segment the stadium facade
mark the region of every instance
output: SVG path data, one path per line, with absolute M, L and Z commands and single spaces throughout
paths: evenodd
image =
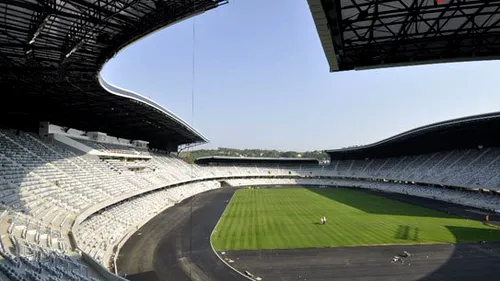
M 203 0 L 195 1 L 91 1 L 87 0 L 53 1 L 0 1 L 1 26 L 0 37 L 0 85 L 2 89 L 0 144 L 0 221 L 1 225 L 0 254 L 6 261 L 0 264 L 0 271 L 11 280 L 26 278 L 33 280 L 125 280 L 117 275 L 116 260 L 123 255 L 119 250 L 138 228 L 167 208 L 199 193 L 220 188 L 222 182 L 231 186 L 294 184 L 325 186 L 351 186 L 430 198 L 483 209 L 494 213 L 500 204 L 500 161 L 496 130 L 500 114 L 489 114 L 445 122 L 417 129 L 374 144 L 357 148 L 328 151 L 332 159 L 330 166 L 314 165 L 305 167 L 299 163 L 276 164 L 234 161 L 214 166 L 190 165 L 170 154 L 180 145 L 208 141 L 199 132 L 158 104 L 140 95 L 109 84 L 99 77 L 99 72 L 105 62 L 127 45 L 160 28 L 222 5 L 224 1 Z M 366 58 L 374 46 L 361 45 L 360 50 L 371 50 L 351 53 L 347 49 L 329 58 L 332 71 L 377 65 L 383 61 L 391 63 L 408 62 L 399 55 L 374 61 L 348 61 L 354 58 Z M 496 55 L 494 45 L 490 55 L 477 48 L 477 59 Z M 491 16 L 490 5 L 496 1 L 484 1 L 481 10 Z M 422 62 L 437 55 L 436 51 L 420 57 Z M 431 37 L 428 41 L 438 45 L 446 39 Z M 61 126 L 51 131 L 50 122 Z M 459 54 L 471 56 L 471 49 Z M 322 1 L 323 10 L 329 1 Z

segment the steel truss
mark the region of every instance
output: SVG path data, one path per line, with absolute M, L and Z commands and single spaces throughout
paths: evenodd
M 432 0 L 321 0 L 321 4 L 328 23 L 328 32 L 336 54 L 335 60 L 338 65 L 330 67 L 340 70 L 346 70 L 410 64 L 429 63 L 444 61 L 481 60 L 500 57 L 500 0 L 446 0 L 442 3 Z
M 127 102 L 112 95 L 105 91 L 98 82 L 98 73 L 105 62 L 117 53 L 120 49 L 148 33 L 191 16 L 225 4 L 225 0 L 19 0 L 0 0 L 0 87 L 3 101 L 0 105 L 0 113 L 12 111 L 21 112 L 69 126 L 86 126 L 83 130 L 100 129 L 104 131 L 110 126 L 130 126 L 150 128 L 146 135 L 157 141 L 167 138 L 175 142 L 200 141 L 200 137 L 187 132 L 181 128 L 170 129 L 173 120 L 162 120 L 161 115 L 155 110 L 131 101 Z M 99 121 L 86 115 L 105 117 L 110 120 Z M 158 128 L 164 131 L 154 133 Z M 124 121 L 114 120 L 122 117 Z M 117 103 L 113 107 L 109 103 Z

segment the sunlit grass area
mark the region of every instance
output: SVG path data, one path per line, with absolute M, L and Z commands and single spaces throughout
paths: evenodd
M 500 229 L 486 225 L 481 222 L 461 218 L 425 208 L 377 196 L 352 189 L 289 188 L 291 189 L 243 189 L 236 192 L 212 235 L 212 243 L 217 250 L 272 249 L 348 246 L 363 245 L 438 243 L 448 243 L 482 241 L 500 241 Z M 324 226 L 320 224 L 320 216 L 327 216 L 327 222 Z

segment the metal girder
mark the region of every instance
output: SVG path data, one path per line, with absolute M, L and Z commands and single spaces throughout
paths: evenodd
M 64 10 L 51 8 L 50 6 L 44 6 L 33 3 L 15 0 L 0 0 L 0 4 L 6 4 L 14 6 L 42 14 L 48 14 L 65 19 L 72 20 L 81 20 L 86 21 L 90 23 L 97 24 L 104 24 L 104 22 L 94 17 L 90 17 L 86 15 L 82 15 L 79 10 L 66 11 Z M 109 26 L 114 26 L 119 29 L 122 26 L 111 24 L 110 22 Z
M 327 56 L 335 56 L 335 59 L 329 57 L 329 62 L 336 62 L 335 66 L 330 65 L 330 69 L 347 70 L 410 64 L 417 63 L 433 63 L 443 61 L 460 61 L 467 60 L 500 58 L 500 47 L 498 43 L 500 30 L 500 0 L 445 0 L 442 4 L 432 0 L 376 0 L 372 1 L 352 0 L 309 0 L 310 3 L 320 1 L 327 20 L 328 29 L 318 26 L 318 31 L 321 38 L 331 37 L 335 54 L 327 54 Z M 318 17 L 317 22 L 322 22 L 317 12 L 312 15 Z
M 51 15 L 51 11 L 56 11 L 56 4 L 55 0 L 37 0 L 38 3 L 46 8 L 49 11 L 41 12 L 34 12 L 32 18 L 30 25 L 30 30 L 32 30 L 32 34 L 28 34 L 28 41 L 27 43 L 31 45 L 35 42 L 37 38 L 40 34 L 47 23 Z
M 93 6 L 86 10 L 84 14 L 85 20 L 81 19 L 77 20 L 69 29 L 67 36 L 67 51 L 63 54 L 61 63 L 64 64 L 67 60 L 73 54 L 86 43 L 87 40 L 95 39 L 94 33 L 96 33 L 105 28 L 108 28 L 112 26 L 119 26 L 119 28 L 123 30 L 123 26 L 113 24 L 109 21 L 115 16 L 142 0 L 132 0 L 124 5 L 120 8 L 103 18 L 101 12 L 104 10 Z M 129 19 L 126 24 L 126 26 L 130 26 L 134 19 Z M 119 1 L 110 1 L 113 2 L 121 2 Z M 98 25 L 96 20 L 100 22 Z M 89 21 L 88 19 L 94 19 Z
M 122 21 L 122 23 L 125 23 L 130 19 L 125 16 L 115 13 L 118 11 L 118 7 L 112 4 L 116 2 L 117 1 L 111 0 L 113 1 L 107 0 L 102 0 L 96 1 L 93 3 L 82 0 L 73 0 L 74 3 L 84 8 L 91 9 L 95 11 L 97 16 L 100 20 L 105 17 L 113 16 L 118 19 Z
M 143 20 L 135 25 L 126 27 L 126 31 L 114 37 L 112 41 L 113 42 L 102 54 L 100 61 L 104 62 L 116 54 L 115 50 L 120 49 L 124 46 L 138 39 L 143 34 L 151 32 L 161 27 L 178 21 L 183 18 L 183 15 L 188 14 L 195 15 L 217 6 L 210 6 L 204 5 L 204 1 L 200 1 L 190 2 L 186 6 L 186 2 L 180 1 L 164 1 L 162 5 L 158 5 L 158 9 L 153 10 L 145 15 Z M 227 1 L 219 1 L 223 3 Z M 133 34 L 136 36 L 129 36 Z
M 159 110 L 151 105 L 109 93 L 100 84 L 98 72 L 109 58 L 126 45 L 157 29 L 218 6 L 226 2 L 221 0 L 196 0 L 193 5 L 193 0 L 157 0 L 153 1 L 135 0 L 0 0 L 0 85 L 5 102 L 0 103 L 0 111 L 3 116 L 20 112 L 32 115 L 35 120 L 39 117 L 57 124 L 78 127 L 83 130 L 98 127 L 119 137 L 127 136 L 136 139 L 145 139 L 140 136 L 148 136 L 150 143 L 174 142 L 179 143 L 200 142 L 206 141 L 199 133 L 165 110 Z M 122 126 L 123 130 L 117 130 L 114 125 Z

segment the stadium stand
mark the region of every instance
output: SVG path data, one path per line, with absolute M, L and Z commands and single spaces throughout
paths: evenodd
M 157 214 L 162 210 L 171 206 L 175 203 L 199 193 L 220 187 L 220 184 L 216 181 L 207 181 L 207 182 L 188 184 L 177 187 L 169 188 L 144 195 L 136 199 L 132 199 L 117 205 L 109 207 L 99 212 L 94 214 L 79 225 L 77 236 L 77 240 L 84 250 L 92 257 L 104 265 L 113 253 L 114 246 L 130 233 L 132 233 L 140 227 L 142 223 L 146 222 Z
M 58 137 L 43 139 L 33 133 L 4 129 L 0 131 L 0 153 L 3 212 L 1 216 L 3 237 L 1 241 L 5 253 L 18 263 L 22 263 L 21 258 L 36 264 L 30 268 L 40 267 L 44 259 L 52 255 L 61 256 L 79 266 L 75 274 L 86 276 L 91 272 L 81 260 L 80 250 L 105 268 L 113 269 L 116 255 L 121 243 L 139 227 L 164 209 L 190 196 L 219 187 L 221 181 L 233 186 L 285 185 L 352 186 L 424 197 L 495 211 L 500 204 L 500 189 L 498 176 L 495 172 L 500 154 L 500 149 L 496 147 L 457 148 L 452 150 L 368 159 L 345 159 L 345 153 L 353 153 L 353 149 L 329 151 L 332 158 L 331 165 L 279 165 L 256 165 L 254 161 L 222 164 L 214 166 L 191 165 L 165 152 L 149 151 L 146 158 L 137 158 L 137 154 L 131 154 L 128 145 L 96 145 L 92 148 L 100 153 L 94 154 L 81 151 L 82 146 L 60 142 Z M 75 142 L 91 146 L 93 141 L 74 138 Z M 14 269 L 17 275 L 30 276 L 30 271 Z M 52 276 L 49 271 L 41 269 L 42 273 Z M 110 152 L 108 147 L 113 147 L 118 153 Z
M 29 1 L 13 0 L 0 3 L 2 26 L 0 34 L 0 84 L 4 98 L 0 105 L 0 155 L 0 280 L 124 280 L 111 274 L 121 244 L 139 227 L 164 209 L 193 195 L 220 187 L 222 181 L 234 186 L 295 184 L 329 186 L 353 186 L 425 197 L 491 210 L 500 206 L 499 138 L 495 130 L 500 124 L 500 114 L 475 116 L 419 128 L 372 145 L 329 152 L 332 161 L 329 166 L 279 162 L 280 159 L 232 162 L 211 166 L 190 165 L 172 155 L 180 145 L 190 145 L 208 141 L 184 121 L 156 103 L 140 95 L 111 85 L 100 78 L 98 72 L 106 61 L 128 44 L 162 27 L 222 5 L 226 1 L 208 0 L 178 1 L 173 6 L 164 0 L 145 5 L 142 1 Z M 409 63 L 392 48 L 394 59 L 383 58 L 370 53 L 354 54 L 337 46 L 328 54 L 331 70 L 344 70 L 388 63 Z M 497 48 L 480 45 L 485 49 L 475 48 L 475 58 L 497 56 Z M 460 6 L 453 4 L 446 8 L 461 9 L 469 5 L 497 6 L 496 1 L 473 1 Z M 429 47 L 429 54 L 415 60 L 423 62 L 433 58 L 435 50 Z M 319 32 L 326 51 L 324 33 L 341 31 L 334 28 Z M 49 121 L 61 125 L 57 132 L 51 132 Z M 461 58 L 471 55 L 465 51 L 449 53 Z M 329 9 L 325 14 L 340 8 L 324 4 L 320 9 Z M 368 39 L 367 44 L 388 47 Z M 322 20 L 315 12 L 314 17 L 317 24 Z M 353 9 L 341 1 L 343 9 Z M 432 9 L 442 9 L 425 6 L 421 11 Z M 368 17 L 361 16 L 358 21 L 366 21 Z M 324 24 L 332 24 L 330 17 Z M 489 34 L 486 29 L 481 36 Z

